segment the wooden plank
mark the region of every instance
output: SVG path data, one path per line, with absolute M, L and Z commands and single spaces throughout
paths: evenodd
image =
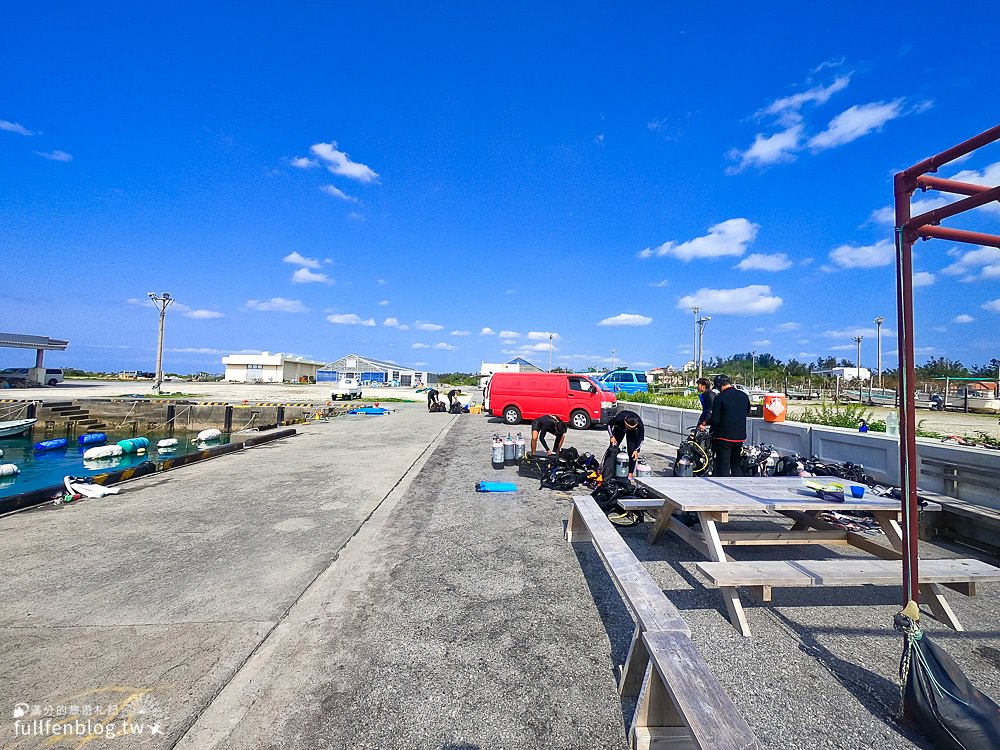
M 593 498 L 588 496 L 575 496 L 573 500 L 574 511 L 591 535 L 591 540 L 609 571 L 612 579 L 642 630 L 661 630 L 689 632 L 688 625 L 623 539 Z
M 698 563 L 696 568 L 713 583 L 721 587 L 746 586 L 804 587 L 818 586 L 885 585 L 901 585 L 902 561 L 858 559 L 838 559 L 815 561 L 755 561 Z M 968 583 L 984 581 L 1000 581 L 1000 569 L 975 559 L 920 560 L 919 573 L 921 583 L 935 584 L 944 583 Z
M 846 531 L 780 531 L 778 532 L 728 532 L 719 534 L 720 541 L 724 545 L 746 546 L 753 545 L 822 544 L 826 545 L 849 544 Z
M 651 685 L 658 682 L 663 689 L 671 707 L 680 717 L 689 730 L 696 747 L 702 750 L 749 750 L 759 747 L 753 732 L 690 639 L 682 633 L 647 632 L 643 636 L 657 679 L 651 674 L 648 681 Z

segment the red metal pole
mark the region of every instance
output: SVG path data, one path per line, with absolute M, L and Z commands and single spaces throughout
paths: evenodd
M 924 238 L 935 238 L 958 242 L 996 247 L 1000 247 L 1000 236 L 982 233 L 936 226 L 925 225 L 914 229 L 916 236 Z
M 989 187 L 966 183 L 923 175 L 917 178 L 916 182 L 919 187 L 924 190 L 932 189 L 944 192 L 967 195 L 976 195 L 990 189 Z
M 909 601 L 919 602 L 919 577 L 917 520 L 918 516 L 917 489 L 917 469 L 915 431 L 916 424 L 914 396 L 915 390 L 914 335 L 912 295 L 912 241 L 904 238 L 903 226 L 910 220 L 910 198 L 916 182 L 907 172 L 900 172 L 894 177 L 897 308 L 897 321 L 899 364 L 898 393 L 900 409 L 900 439 L 899 443 L 903 548 L 902 552 L 904 605 Z
M 911 241 L 914 237 L 913 228 L 918 226 L 929 225 L 937 225 L 944 219 L 987 204 L 1000 199 L 1000 186 L 984 190 L 976 195 L 968 197 L 940 208 L 933 209 L 908 220 L 904 228 L 904 232 Z

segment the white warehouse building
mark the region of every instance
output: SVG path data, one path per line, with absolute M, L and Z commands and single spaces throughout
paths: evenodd
M 231 354 L 222 358 L 225 369 L 225 380 L 232 382 L 262 382 L 269 383 L 294 382 L 316 382 L 318 372 L 324 363 L 307 360 L 301 357 L 277 353 L 263 352 L 259 354 Z
M 381 384 L 406 387 L 430 385 L 437 382 L 437 374 L 393 363 L 353 354 L 349 354 L 322 367 L 316 374 L 317 382 L 335 382 L 348 378 L 356 379 L 363 385 Z

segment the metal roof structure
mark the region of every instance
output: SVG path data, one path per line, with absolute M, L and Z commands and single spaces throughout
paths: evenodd
M 8 333 L 0 333 L 0 347 L 9 348 L 21 348 L 39 350 L 51 350 L 64 351 L 68 346 L 70 341 L 54 339 L 44 336 L 37 336 Z
M 347 368 L 346 360 L 351 359 L 356 360 L 356 364 L 349 369 L 355 370 L 366 369 L 373 371 L 388 371 L 421 372 L 423 371 L 416 368 L 354 354 L 349 354 L 326 364 L 323 369 L 336 370 Z M 363 369 L 358 363 L 366 363 Z

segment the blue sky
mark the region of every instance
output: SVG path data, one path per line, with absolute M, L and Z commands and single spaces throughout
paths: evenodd
M 895 304 L 891 214 L 893 173 L 997 124 L 1000 85 L 991 66 L 1000 6 L 981 2 L 958 14 L 932 3 L 768 4 L 766 12 L 743 3 L 502 3 L 33 3 L 9 6 L 0 33 L 0 237 L 0 330 L 70 339 L 69 351 L 47 355 L 49 364 L 111 371 L 155 368 L 157 314 L 145 293 L 169 291 L 178 301 L 166 314 L 165 370 L 219 372 L 226 353 L 268 350 L 328 361 L 352 352 L 444 372 L 478 370 L 480 362 L 523 356 L 547 368 L 552 333 L 554 366 L 680 366 L 691 357 L 694 303 L 711 319 L 705 329 L 706 356 L 753 350 L 810 362 L 820 355 L 855 358 L 853 336 L 863 335 L 862 365 L 875 365 L 875 317 L 882 314 L 884 365 L 895 367 Z M 1000 251 L 934 240 L 916 246 L 917 359 L 942 355 L 975 365 L 999 356 Z M 1000 183 L 1000 147 L 992 146 L 939 174 L 993 186 Z M 946 225 L 1000 234 L 997 204 Z M 31 352 L 5 350 L 3 366 L 30 366 Z

